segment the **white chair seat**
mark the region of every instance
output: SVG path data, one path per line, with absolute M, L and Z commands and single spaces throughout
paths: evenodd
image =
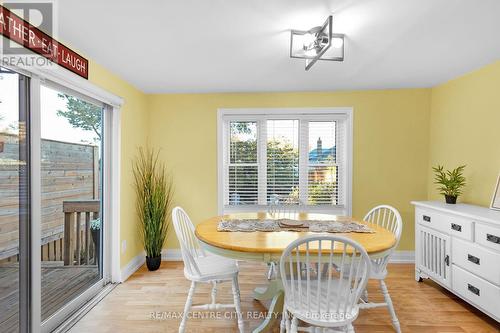
M 314 325 L 323 326 L 335 327 L 338 322 L 340 327 L 345 325 L 346 320 L 351 321 L 357 318 L 359 311 L 359 306 L 355 305 L 347 309 L 339 309 L 337 304 L 350 303 L 345 300 L 347 296 L 353 297 L 350 295 L 341 295 L 339 303 L 339 298 L 337 294 L 339 280 L 332 280 L 330 286 L 330 298 L 327 297 L 328 288 L 323 282 L 320 286 L 319 292 L 320 312 L 318 310 L 318 282 L 314 280 L 310 282 L 310 287 L 309 302 L 307 291 L 307 282 L 303 281 L 300 288 L 301 293 L 294 296 L 299 298 L 302 302 L 300 302 L 294 306 L 293 302 L 285 302 L 287 310 L 293 313 L 299 320 L 306 321 Z M 347 285 L 347 282 L 343 281 L 344 285 Z M 329 305 L 327 300 L 331 300 Z M 341 291 L 346 292 L 345 289 Z
M 231 259 L 219 256 L 213 255 L 206 255 L 208 256 L 195 258 L 196 264 L 197 264 L 201 274 L 200 276 L 191 276 L 187 278 L 198 281 L 215 280 L 231 280 L 234 276 L 238 274 L 239 270 L 238 266 L 236 261 Z

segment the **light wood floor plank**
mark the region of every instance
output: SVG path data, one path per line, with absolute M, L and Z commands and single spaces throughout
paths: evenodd
M 180 319 L 151 318 L 151 312 L 165 313 L 182 311 L 190 283 L 183 277 L 183 264 L 179 262 L 163 262 L 161 269 L 155 272 L 148 272 L 144 266 L 124 283 L 120 285 L 93 309 L 72 329 L 70 333 L 107 332 L 177 332 Z M 500 324 L 486 316 L 433 282 L 428 281 L 421 283 L 414 282 L 414 265 L 401 264 L 389 266 L 389 275 L 386 281 L 402 326 L 402 331 L 408 333 L 499 333 Z M 258 317 L 250 318 L 249 313 L 265 316 L 265 308 L 258 302 L 251 299 L 254 286 L 265 283 L 266 265 L 253 263 L 241 263 L 240 281 L 241 295 L 246 329 L 248 333 L 262 321 Z M 385 308 L 363 310 L 354 325 L 357 333 L 370 333 L 393 332 L 389 315 Z M 237 324 L 235 319 L 188 319 L 187 332 L 204 332 L 208 333 L 237 332 Z M 199 288 L 193 304 L 210 302 L 210 287 L 206 285 Z M 219 290 L 220 302 L 232 302 L 230 284 L 226 284 Z M 377 283 L 369 282 L 369 297 L 374 300 L 382 300 L 382 296 L 377 291 Z

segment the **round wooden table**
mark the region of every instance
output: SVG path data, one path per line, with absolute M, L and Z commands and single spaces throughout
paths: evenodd
M 319 233 L 282 231 L 276 232 L 217 232 L 218 223 L 223 219 L 273 219 L 274 217 L 266 213 L 254 213 L 242 213 L 213 217 L 198 224 L 195 232 L 204 249 L 218 255 L 239 260 L 252 260 L 270 263 L 278 263 L 285 248 L 293 241 L 306 235 L 315 235 Z M 397 243 L 394 235 L 386 229 L 354 218 L 333 215 L 309 213 L 300 213 L 290 218 L 301 220 L 323 220 L 352 221 L 365 223 L 376 233 L 338 233 L 334 235 L 341 235 L 352 239 L 361 244 L 373 260 L 384 255 Z M 281 278 L 278 276 L 265 287 L 256 288 L 254 292 L 254 298 L 262 302 L 271 300 L 267 317 L 261 325 L 255 329 L 253 333 L 269 331 L 282 310 L 284 297 L 283 288 Z

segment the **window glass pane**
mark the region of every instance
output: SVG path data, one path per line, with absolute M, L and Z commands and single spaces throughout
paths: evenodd
M 308 158 L 309 162 L 308 173 L 308 205 L 337 205 L 339 201 L 338 198 L 338 170 L 336 152 L 337 152 L 336 137 L 336 121 L 315 121 L 309 123 L 309 145 Z
M 317 122 L 309 122 L 309 163 L 329 163 L 336 162 L 336 123 L 333 121 L 319 121 Z
M 257 126 L 256 122 L 230 122 L 230 164 L 243 163 L 257 163 Z
M 27 79 L 16 73 L 0 67 L 0 332 L 18 332 L 20 328 L 20 300 L 26 300 L 25 291 L 25 285 L 20 284 L 20 273 L 24 275 L 21 266 L 26 259 L 20 249 L 28 239 L 25 231 L 29 222 L 29 213 L 28 198 L 29 189 L 28 176 L 29 168 L 27 161 L 28 148 L 26 135 L 27 129 L 27 113 L 21 102 L 25 96 L 26 90 L 22 88 Z
M 41 107 L 41 174 L 42 180 L 41 253 L 41 316 L 44 321 L 95 283 L 101 278 L 101 234 L 102 230 L 101 209 L 101 170 L 102 118 L 103 108 L 62 92 L 42 86 L 40 99 Z
M 258 177 L 257 154 L 257 123 L 254 121 L 236 121 L 230 123 L 230 135 L 229 140 L 230 144 L 228 174 L 228 201 L 229 205 L 250 205 L 258 203 Z
M 267 120 L 267 201 L 274 203 L 280 202 L 293 203 L 298 203 L 299 191 L 298 193 L 299 179 L 298 120 Z
M 309 166 L 308 173 L 308 205 L 338 205 L 338 189 L 337 184 L 338 170 L 338 166 Z

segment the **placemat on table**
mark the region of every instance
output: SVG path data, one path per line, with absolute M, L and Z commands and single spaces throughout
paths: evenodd
M 283 219 L 267 219 L 263 220 L 255 219 L 229 219 L 225 220 L 221 220 L 218 224 L 217 231 L 224 232 L 249 232 L 260 231 L 264 232 L 287 231 L 298 231 L 341 233 L 355 232 L 358 233 L 374 233 L 374 231 L 365 224 L 352 221 L 320 220 L 304 220 L 301 226 L 297 226 L 287 225 L 297 223 L 297 220 Z

